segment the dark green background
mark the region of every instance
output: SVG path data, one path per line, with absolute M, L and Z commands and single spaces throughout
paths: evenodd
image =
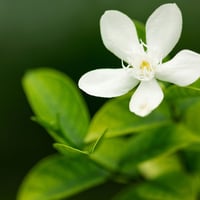
M 10 200 L 14 199 L 18 188 L 24 176 L 27 172 L 38 160 L 47 155 L 54 152 L 51 139 L 40 126 L 34 123 L 29 119 L 32 114 L 23 92 L 21 85 L 21 78 L 26 70 L 43 66 L 51 67 L 62 71 L 68 74 L 73 80 L 77 82 L 79 77 L 85 72 L 96 67 L 105 67 L 120 66 L 120 61 L 105 49 L 101 41 L 99 29 L 99 20 L 104 11 L 108 9 L 117 9 L 123 11 L 131 17 L 144 22 L 154 9 L 163 4 L 171 1 L 151 0 L 0 0 L 0 89 L 1 93 L 0 104 L 1 117 L 0 146 L 1 157 L 0 158 L 0 200 Z M 191 49 L 200 53 L 200 2 L 197 0 L 179 0 L 175 1 L 182 10 L 184 23 L 182 37 L 173 52 L 174 53 L 183 48 Z M 92 114 L 105 101 L 99 98 L 91 97 L 84 95 Z

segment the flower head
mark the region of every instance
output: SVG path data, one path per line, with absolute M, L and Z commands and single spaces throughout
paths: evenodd
M 105 47 L 122 60 L 122 68 L 114 69 L 111 68 L 94 70 L 87 73 L 82 76 L 79 81 L 79 87 L 88 94 L 101 97 L 114 97 L 123 95 L 138 85 L 137 89 L 132 96 L 129 105 L 130 111 L 140 116 L 145 116 L 152 112 L 161 102 L 163 98 L 163 93 L 156 79 L 169 82 L 181 86 L 186 86 L 192 83 L 198 79 L 200 75 L 200 55 L 189 50 L 182 50 L 172 59 L 168 62 L 162 63 L 162 61 L 170 52 L 173 49 L 180 37 L 182 29 L 182 17 L 180 9 L 178 8 L 176 4 L 164 4 L 155 10 L 146 23 L 146 45 L 138 38 L 135 26 L 132 20 L 127 16 L 119 11 L 111 10 L 105 12 L 101 18 L 100 23 L 101 35 Z

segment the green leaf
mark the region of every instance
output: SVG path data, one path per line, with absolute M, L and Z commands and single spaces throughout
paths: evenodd
M 33 110 L 36 115 L 36 119 L 41 123 L 58 142 L 63 142 L 72 146 L 82 147 L 83 143 L 83 139 L 87 131 L 89 121 L 88 112 L 84 102 L 79 92 L 74 84 L 68 77 L 61 73 L 55 70 L 42 68 L 40 69 L 28 71 L 25 75 L 23 79 L 23 86 L 28 99 L 31 106 Z
M 92 145 L 89 150 L 90 155 L 92 153 L 94 153 L 94 151 L 96 151 L 100 145 L 101 145 L 106 133 L 107 133 L 107 130 L 106 130 L 102 133 L 104 134 L 101 134 L 99 138 L 93 143 L 92 144 Z
M 121 147 L 124 146 L 125 142 L 126 141 L 122 138 L 111 138 L 107 139 L 104 139 L 99 147 L 94 152 L 90 154 L 90 157 L 94 160 L 107 168 L 112 171 L 116 171 L 120 170 L 119 167 L 120 160 L 122 155 L 123 151 Z
M 90 156 L 88 155 L 94 153 L 94 152 L 99 146 L 102 142 L 103 139 L 106 132 L 106 130 L 96 141 L 88 146 L 86 146 L 86 150 L 81 150 L 64 144 L 58 143 L 56 143 L 53 145 L 55 149 L 56 149 L 61 153 L 68 156 L 70 156 L 85 155 Z
M 183 116 L 184 116 L 186 111 L 194 104 L 195 104 L 200 101 L 200 89 L 199 87 L 200 83 L 199 83 L 200 81 L 197 81 L 197 82 L 189 86 L 185 87 L 181 87 L 174 85 L 169 86 L 165 91 L 165 98 L 168 103 L 169 107 L 170 108 L 173 120 L 178 121 L 182 121 Z
M 54 144 L 54 146 L 59 152 L 68 157 L 80 156 L 89 158 L 90 159 L 96 163 L 100 166 L 101 166 L 112 174 L 114 174 L 113 179 L 118 182 L 126 182 L 126 178 L 130 178 L 133 177 L 133 173 L 131 174 L 132 176 L 131 177 L 127 177 L 128 172 L 124 171 L 121 171 L 120 165 L 120 161 L 122 156 L 123 150 L 118 147 L 124 145 L 125 140 L 122 138 L 112 138 L 110 139 L 106 139 L 102 140 L 98 146 L 95 150 L 96 151 L 82 151 L 63 144 L 57 144 L 59 143 Z M 136 174 L 137 175 L 139 175 L 135 171 L 134 178 Z M 120 176 L 120 181 L 119 179 Z
M 119 194 L 113 199 L 116 200 L 134 200 L 132 199 L 141 200 L 196 200 L 197 198 L 197 188 L 195 184 L 195 182 L 192 177 L 190 177 L 185 174 L 181 172 L 169 172 L 171 173 L 167 173 L 164 175 L 159 177 L 154 180 L 134 186 L 130 187 Z
M 193 104 L 194 105 L 190 105 L 190 107 L 186 110 L 184 115 L 183 118 L 183 122 L 187 127 L 188 128 L 193 131 L 196 135 L 200 137 L 200 111 L 199 113 L 200 107 L 200 99 L 198 102 Z
M 72 147 L 64 144 L 56 143 L 53 145 L 55 149 L 56 149 L 63 154 L 69 157 L 74 156 L 80 155 L 80 154 L 82 155 L 86 155 L 87 157 L 88 153 L 87 151 L 83 151 Z
M 93 118 L 89 128 L 89 132 L 86 137 L 86 141 L 89 142 L 97 139 L 107 128 L 107 132 L 105 137 L 114 137 L 131 133 L 135 132 L 139 132 L 145 130 L 149 130 L 153 128 L 162 126 L 171 123 L 170 114 L 166 105 L 167 104 L 162 103 L 159 108 L 154 111 L 148 116 L 144 118 L 139 117 L 129 111 L 130 94 L 110 100 L 99 110 Z
M 189 171 L 197 176 L 199 180 L 199 190 L 200 188 L 200 147 L 200 143 L 198 140 L 196 143 L 191 145 L 186 149 L 182 152 L 184 156 L 183 158 L 187 169 Z M 198 137 L 200 138 L 200 112 L 199 114 L 200 106 L 200 101 L 196 103 L 195 103 L 192 105 L 186 110 L 182 120 L 185 126 L 190 130 Z
M 199 195 L 200 197 L 200 155 L 200 144 L 198 143 L 190 146 L 182 152 L 182 158 L 184 161 L 185 168 L 186 168 L 189 173 L 191 173 L 196 181 L 196 185 L 198 186 Z
M 184 171 L 184 168 L 178 156 L 174 154 L 170 155 L 157 157 L 153 159 L 143 162 L 138 166 L 139 170 L 143 177 L 147 178 L 148 179 L 154 179 L 162 175 L 162 174 L 174 171 Z
M 174 154 L 181 149 L 183 149 L 196 142 L 200 141 L 198 137 L 181 125 L 172 125 L 170 126 L 166 126 L 156 130 L 142 132 L 132 136 L 126 137 L 112 138 L 104 139 L 101 144 L 95 152 L 90 155 L 92 159 L 104 166 L 114 173 L 122 176 L 129 181 L 129 179 L 134 178 L 138 176 L 139 172 L 144 176 L 149 179 L 154 178 L 166 172 L 177 170 L 183 170 L 181 164 L 179 160 Z
M 194 82 L 194 83 L 187 87 L 194 89 L 199 90 L 200 90 L 200 79 L 198 79 L 198 80 Z
M 200 111 L 199 113 L 200 107 L 200 101 L 196 102 L 198 103 L 195 103 L 189 107 L 186 111 L 184 116 L 183 117 L 183 122 L 185 126 L 193 132 L 196 136 L 200 138 Z M 189 171 L 199 174 L 200 177 L 200 142 L 197 141 L 195 144 L 191 145 L 184 151 L 185 157 L 184 156 L 185 162 L 185 163 Z
M 200 155 L 199 157 L 200 153 L 200 145 L 199 143 L 195 143 L 197 144 L 194 144 L 185 149 L 182 153 L 183 158 L 184 160 L 185 168 L 191 173 L 196 174 L 200 179 Z M 200 188 L 200 185 L 199 186 Z
M 130 139 L 129 140 L 123 148 L 124 150 L 124 154 L 121 161 L 121 168 L 127 170 L 125 171 L 130 170 L 136 168 L 139 164 L 157 157 L 169 155 L 174 153 L 178 150 L 185 148 L 191 144 L 200 141 L 200 138 L 195 135 L 185 127 L 182 125 L 170 125 L 172 126 L 167 126 L 162 128 L 156 129 L 153 131 L 147 131 L 143 133 L 141 133 Z
M 171 85 L 173 86 L 168 87 L 165 93 L 165 98 L 169 100 L 174 100 L 186 98 L 196 97 L 200 97 L 200 88 L 197 88 L 193 86 L 181 87 L 175 85 Z
M 103 183 L 107 179 L 108 175 L 106 171 L 102 169 L 90 160 L 83 156 L 79 157 L 68 158 L 67 156 L 55 155 L 47 158 L 41 161 L 32 169 L 24 180 L 20 189 L 17 200 L 52 200 L 59 199 L 70 196 L 84 190 L 96 185 Z
M 115 181 L 125 183 L 131 181 L 129 180 L 138 177 L 139 173 L 137 169 L 125 169 L 121 167 L 121 160 L 123 159 L 124 153 L 124 149 L 127 144 L 127 138 L 121 137 L 117 137 L 119 138 L 108 138 L 103 140 L 101 144 L 94 152 L 89 155 L 91 159 L 100 164 L 105 168 L 112 172 L 115 175 L 112 177 Z

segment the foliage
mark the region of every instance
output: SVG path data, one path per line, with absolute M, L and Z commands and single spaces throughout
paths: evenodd
M 113 181 L 121 184 L 121 190 L 114 193 L 113 200 L 130 200 L 134 199 L 139 200 L 197 200 L 199 195 L 200 185 L 200 115 L 199 111 L 200 107 L 200 81 L 186 88 L 181 88 L 171 85 L 163 85 L 165 95 L 165 99 L 161 105 L 146 118 L 137 117 L 128 110 L 128 102 L 130 98 L 130 94 L 110 100 L 97 112 L 90 122 L 87 107 L 80 93 L 73 82 L 65 75 L 58 71 L 46 68 L 32 70 L 26 73 L 23 79 L 23 84 L 25 92 L 35 115 L 34 120 L 41 124 L 54 139 L 57 142 L 53 145 L 58 151 L 57 155 L 50 156 L 39 162 L 28 174 L 25 178 L 19 190 L 17 200 L 51 200 L 68 198 L 82 191 L 104 183 L 108 181 Z M 138 33 L 144 42 L 144 30 L 141 24 L 137 22 L 139 29 Z

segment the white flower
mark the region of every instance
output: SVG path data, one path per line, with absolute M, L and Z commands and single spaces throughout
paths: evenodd
M 129 105 L 130 111 L 140 116 L 145 116 L 152 112 L 161 102 L 163 98 L 163 93 L 156 79 L 166 81 L 181 86 L 186 86 L 192 83 L 198 79 L 200 75 L 200 55 L 189 50 L 182 50 L 170 61 L 162 63 L 163 58 L 165 58 L 173 48 L 177 42 L 179 40 L 182 28 L 182 16 L 180 11 L 176 4 L 164 4 L 155 10 L 146 23 L 146 44 L 138 40 L 136 29 L 133 21 L 124 14 L 118 11 L 112 10 L 106 11 L 101 18 L 100 23 L 101 34 L 103 42 L 106 48 L 122 60 L 122 68 L 116 69 L 106 68 L 108 69 L 99 69 L 88 72 L 81 77 L 79 81 L 79 87 L 88 94 L 101 97 L 114 97 L 122 95 L 126 93 L 139 84 L 139 85 L 131 98 Z

